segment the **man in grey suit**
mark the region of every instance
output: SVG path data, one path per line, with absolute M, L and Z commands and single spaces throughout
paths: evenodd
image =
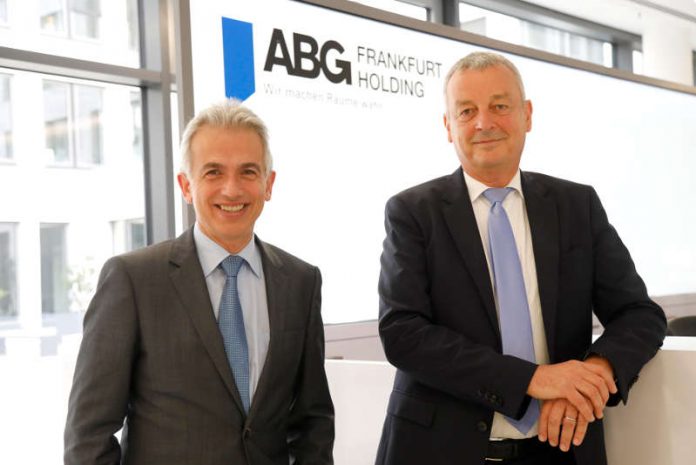
M 252 112 L 231 99 L 204 110 L 189 123 L 182 139 L 182 172 L 177 176 L 184 198 L 195 208 L 197 224 L 176 239 L 112 258 L 104 265 L 94 297 L 85 316 L 84 335 L 77 362 L 65 433 L 65 464 L 105 464 L 288 465 L 331 465 L 334 434 L 333 409 L 324 368 L 324 344 L 320 305 L 321 276 L 317 268 L 255 237 L 253 227 L 271 193 L 275 177 L 264 123 Z M 241 266 L 237 272 L 228 270 L 227 262 Z M 123 427 L 120 443 L 114 435 Z

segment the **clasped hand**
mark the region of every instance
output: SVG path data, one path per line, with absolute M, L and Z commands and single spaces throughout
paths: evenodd
M 617 392 L 612 369 L 608 361 L 601 357 L 593 356 L 584 361 L 573 360 L 551 365 L 540 365 L 536 370 L 529 385 L 527 392 L 532 398 L 543 400 L 539 420 L 539 440 L 544 441 L 548 440 L 549 444 L 564 451 L 569 451 L 571 441 L 576 446 L 580 445 L 584 439 L 589 423 L 598 418 L 603 418 L 603 412 L 610 395 Z

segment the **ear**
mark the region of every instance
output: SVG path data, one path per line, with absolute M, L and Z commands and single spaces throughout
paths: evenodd
M 272 190 L 276 175 L 276 171 L 271 171 L 266 180 L 265 193 L 265 199 L 266 201 L 270 201 L 272 196 Z
M 526 100 L 525 103 L 525 110 L 526 128 L 526 132 L 530 132 L 532 128 L 532 116 L 533 108 L 531 100 Z
M 452 143 L 453 141 L 450 128 L 450 122 L 446 111 L 443 115 L 443 121 L 447 134 L 448 142 Z
M 183 196 L 185 200 L 188 204 L 192 204 L 193 202 L 191 190 L 191 184 L 187 177 L 185 173 L 181 172 L 177 175 L 177 180 L 181 190 Z

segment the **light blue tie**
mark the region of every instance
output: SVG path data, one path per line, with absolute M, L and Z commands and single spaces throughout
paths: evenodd
M 218 324 L 223 338 L 225 350 L 245 412 L 248 413 L 250 404 L 249 381 L 249 365 L 248 348 L 242 311 L 237 286 L 237 275 L 244 261 L 243 257 L 230 255 L 221 262 L 220 266 L 227 276 L 220 303 L 219 310 Z
M 489 188 L 483 194 L 491 203 L 488 225 L 490 252 L 496 292 L 498 300 L 503 353 L 535 363 L 535 356 L 532 335 L 531 321 L 522 270 L 511 225 L 502 203 L 506 196 L 514 189 L 509 188 Z M 523 434 L 527 433 L 538 419 L 539 413 L 539 402 L 533 398 L 526 412 L 519 421 L 508 417 L 508 421 Z

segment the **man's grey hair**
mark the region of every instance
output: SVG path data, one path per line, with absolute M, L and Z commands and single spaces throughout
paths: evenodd
M 509 69 L 513 74 L 518 84 L 523 101 L 525 98 L 525 93 L 524 86 L 520 72 L 512 62 L 503 56 L 499 54 L 491 52 L 473 52 L 457 61 L 450 69 L 445 77 L 444 86 L 444 90 L 445 100 L 447 97 L 447 87 L 450 80 L 455 73 L 467 70 L 484 70 L 492 67 L 503 66 Z
M 181 139 L 180 147 L 181 159 L 180 171 L 191 177 L 191 141 L 200 128 L 205 126 L 214 128 L 231 129 L 248 129 L 253 131 L 260 137 L 264 153 L 264 171 L 267 176 L 272 170 L 273 163 L 268 140 L 268 130 L 263 121 L 251 110 L 243 105 L 238 99 L 227 99 L 204 109 L 188 122 Z

